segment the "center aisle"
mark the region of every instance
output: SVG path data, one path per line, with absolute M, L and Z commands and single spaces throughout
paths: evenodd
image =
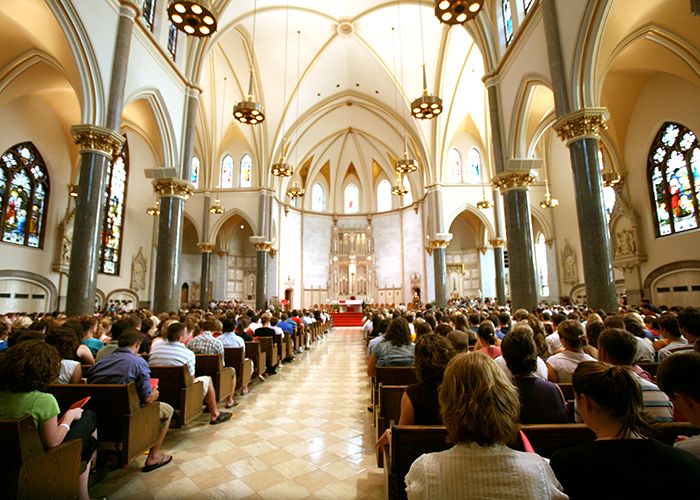
M 239 397 L 241 404 L 233 409 L 234 415 L 229 422 L 216 426 L 207 425 L 208 417 L 203 417 L 183 430 L 170 430 L 162 451 L 174 456 L 173 463 L 150 473 L 141 473 L 137 466 L 143 465 L 143 460 L 132 461 L 128 468 L 111 472 L 107 478 L 91 489 L 92 496 L 105 495 L 109 498 L 260 498 L 281 500 L 308 498 L 331 499 L 383 499 L 383 471 L 377 467 L 374 451 L 374 430 L 367 410 L 368 390 L 364 344 L 360 329 L 338 327 L 292 363 L 286 364 L 265 382 L 255 384 L 248 395 Z

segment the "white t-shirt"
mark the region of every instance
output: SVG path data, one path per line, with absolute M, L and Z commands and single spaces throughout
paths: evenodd
M 659 364 L 663 359 L 671 355 L 673 350 L 682 347 L 687 346 L 688 342 L 684 337 L 680 337 L 680 338 L 672 341 L 666 346 L 659 350 L 657 356 Z
M 656 352 L 651 341 L 645 338 L 635 337 L 637 341 L 637 354 L 633 364 L 642 363 L 655 363 L 655 358 Z
M 554 332 L 546 337 L 546 341 L 549 348 L 551 354 L 555 354 L 558 350 L 562 348 L 562 346 L 558 332 Z
M 62 359 L 61 362 L 59 375 L 58 380 L 58 384 L 69 384 L 72 377 L 77 366 L 80 365 L 80 362 L 66 359 Z
M 546 364 L 539 356 L 537 359 L 537 367 L 534 373 L 539 378 L 546 380 L 548 379 L 548 372 Z M 503 356 L 500 356 L 495 359 L 496 364 L 501 368 L 508 377 L 508 378 L 512 380 L 512 375 Z
M 548 358 L 547 363 L 556 371 L 558 378 L 558 382 L 563 383 L 570 383 L 572 380 L 572 375 L 579 363 L 586 361 L 595 361 L 597 360 L 588 354 L 570 351 L 564 351 Z

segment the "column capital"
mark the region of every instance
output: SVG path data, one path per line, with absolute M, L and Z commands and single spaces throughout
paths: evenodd
M 194 191 L 194 187 L 190 182 L 177 178 L 166 178 L 162 179 L 154 179 L 153 181 L 154 191 L 160 196 L 180 198 L 186 200 L 191 197 Z
M 80 124 L 72 127 L 71 132 L 74 142 L 80 145 L 82 152 L 94 152 L 108 156 L 111 158 L 119 154 L 125 141 L 124 137 L 113 130 L 88 124 Z
M 274 245 L 272 241 L 266 240 L 264 236 L 253 236 L 248 239 L 258 252 L 272 252 Z
M 141 5 L 134 0 L 121 0 L 120 4 L 122 8 L 121 10 L 124 14 L 121 15 L 128 15 L 133 21 L 142 15 Z
M 607 122 L 610 116 L 607 108 L 586 108 L 562 116 L 556 121 L 553 127 L 557 133 L 560 139 L 566 142 L 567 146 L 573 142 L 588 138 L 600 139 L 600 131 L 608 129 Z
M 501 194 L 516 189 L 526 189 L 536 181 L 536 170 L 509 170 L 496 174 L 492 179 L 492 183 L 494 187 L 500 190 Z
M 431 250 L 442 248 L 446 248 L 449 244 L 452 239 L 453 235 L 449 233 L 436 233 L 434 237 L 428 240 L 428 245 Z
M 489 242 L 493 248 L 505 248 L 507 243 L 505 239 L 497 238 L 489 240 Z
M 197 244 L 197 246 L 202 253 L 211 253 L 215 251 L 216 247 L 216 245 L 212 243 L 205 242 L 201 242 Z

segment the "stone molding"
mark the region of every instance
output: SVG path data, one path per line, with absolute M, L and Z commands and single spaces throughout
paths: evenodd
M 536 170 L 509 170 L 496 174 L 492 179 L 492 185 L 496 188 L 503 194 L 514 189 L 526 189 L 536 181 Z
M 497 238 L 489 240 L 489 242 L 493 248 L 505 248 L 507 244 L 506 239 Z
M 75 143 L 80 145 L 81 152 L 93 152 L 109 156 L 111 158 L 119 154 L 125 141 L 124 137 L 113 130 L 88 124 L 75 125 L 71 129 L 71 134 Z
M 553 126 L 560 139 L 566 142 L 567 146 L 576 141 L 588 138 L 600 139 L 600 131 L 608 129 L 607 122 L 610 116 L 607 108 L 586 108 L 560 117 Z
M 197 246 L 202 253 L 211 253 L 215 251 L 216 249 L 216 245 L 212 243 L 202 242 L 201 242 L 197 244 Z
M 186 200 L 193 195 L 194 188 L 192 184 L 179 178 L 167 178 L 165 179 L 154 179 L 153 181 L 154 191 L 160 196 L 180 198 Z

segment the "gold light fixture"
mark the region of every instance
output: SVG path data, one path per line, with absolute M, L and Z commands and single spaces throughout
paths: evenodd
M 294 171 L 293 166 L 287 163 L 287 153 L 288 143 L 284 137 L 283 139 L 282 146 L 282 150 L 280 156 L 279 161 L 273 164 L 271 171 L 274 176 L 281 177 L 289 177 L 293 175 Z
M 406 135 L 404 135 L 404 148 L 403 157 L 394 162 L 394 170 L 399 174 L 407 174 L 416 171 L 418 167 L 418 163 L 416 160 L 409 157 L 407 139 Z
M 441 22 L 449 25 L 462 24 L 474 18 L 483 8 L 484 0 L 437 0 L 435 4 L 435 15 Z
M 221 204 L 221 200 L 217 197 L 215 200 L 213 205 L 209 208 L 209 212 L 214 215 L 221 215 L 225 213 L 225 209 L 223 208 Z
M 296 183 L 295 182 L 292 186 L 287 189 L 286 195 L 293 199 L 296 199 L 301 198 L 305 196 L 305 190 L 302 188 Z
M 545 209 L 558 207 L 559 201 L 551 196 L 549 189 L 549 185 L 547 182 L 546 187 L 545 199 L 540 202 L 541 208 Z
M 415 119 L 430 120 L 438 116 L 443 110 L 442 99 L 435 95 L 430 94 L 428 90 L 426 71 L 425 55 L 423 27 L 420 3 L 419 6 L 419 16 L 421 40 L 422 60 L 423 94 L 411 103 L 411 114 Z
M 399 173 L 393 186 L 391 191 L 392 195 L 396 196 L 401 197 L 408 193 L 408 191 L 403 183 L 403 176 Z
M 604 187 L 614 187 L 622 182 L 622 176 L 617 172 L 613 171 L 611 172 L 603 172 L 602 176 L 603 182 Z
M 154 200 L 154 204 L 151 206 L 147 207 L 146 211 L 147 215 L 156 217 L 160 215 L 160 213 L 159 202 L 158 199 Z
M 72 184 L 70 184 L 69 187 L 69 196 L 73 198 L 77 198 L 79 196 L 78 189 L 78 185 Z
M 234 118 L 244 124 L 255 125 L 263 122 L 265 118 L 264 106 L 255 100 L 255 95 L 253 91 L 254 80 L 253 57 L 251 52 L 250 66 L 250 76 L 247 96 L 245 100 L 236 104 L 233 111 Z M 252 52 L 254 52 L 256 33 L 257 0 L 254 3 L 253 22 L 252 45 Z
M 485 184 L 482 179 L 482 200 L 478 202 L 477 202 L 476 206 L 478 209 L 485 210 L 490 209 L 494 207 L 494 205 L 493 201 L 487 199 L 486 194 Z
M 211 4 L 210 0 L 195 0 L 191 1 L 181 0 L 173 0 L 169 5 L 167 10 L 170 21 L 175 25 L 177 29 L 184 32 L 188 35 L 198 37 L 208 37 L 217 31 L 217 20 L 211 9 Z

